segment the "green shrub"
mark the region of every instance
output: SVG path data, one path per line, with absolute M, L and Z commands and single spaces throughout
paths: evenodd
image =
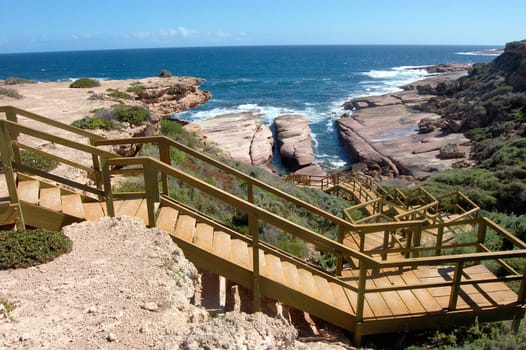
M 119 99 L 123 99 L 130 100 L 135 99 L 131 95 L 125 92 L 110 88 L 106 90 L 109 96 L 113 98 Z
M 22 99 L 23 97 L 18 91 L 12 88 L 0 87 L 0 96 L 5 96 L 17 99 Z
M 91 88 L 100 86 L 100 82 L 96 80 L 88 78 L 80 78 L 71 83 L 69 87 L 72 88 Z
M 65 253 L 67 253 L 71 250 L 72 244 L 71 240 L 61 232 L 57 232 L 40 229 L 35 230 L 17 231 L 0 231 L 0 269 L 23 268 L 32 266 L 48 262 Z
M 7 85 L 14 85 L 19 84 L 32 83 L 30 84 L 37 83 L 34 81 L 29 79 L 18 77 L 9 77 L 5 80 L 4 84 Z
M 137 95 L 139 95 L 145 91 L 145 87 L 143 85 L 137 84 L 135 85 L 131 85 L 133 86 L 128 87 L 126 91 L 130 93 L 134 93 Z
M 60 163 L 56 160 L 34 152 L 22 150 L 21 153 L 21 160 L 23 165 L 41 170 L 47 172 L 48 172 L 56 168 Z
M 112 111 L 116 116 L 118 121 L 123 122 L 129 123 L 131 125 L 138 125 L 144 122 L 150 113 L 148 109 L 141 106 L 118 105 L 113 107 Z
M 118 126 L 111 121 L 100 118 L 95 116 L 93 117 L 86 116 L 84 118 L 74 121 L 71 125 L 81 129 L 86 129 L 95 130 L 99 129 L 106 130 L 111 130 L 118 129 Z

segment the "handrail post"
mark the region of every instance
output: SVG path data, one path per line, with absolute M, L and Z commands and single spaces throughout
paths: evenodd
M 112 188 L 110 174 L 110 169 L 108 159 L 102 158 L 101 160 L 103 181 L 104 185 L 104 194 L 106 205 L 107 215 L 110 217 L 115 217 L 115 212 L 114 208 Z
M 261 303 L 260 280 L 259 250 L 259 228 L 258 219 L 255 213 L 251 209 L 248 214 L 249 228 L 249 232 L 252 238 L 253 258 L 253 304 L 254 312 L 261 311 Z
M 103 182 L 101 176 L 101 165 L 98 157 L 96 154 L 92 154 L 92 160 L 93 168 L 95 172 L 95 180 L 94 178 L 96 188 L 100 190 L 102 188 Z M 90 138 L 90 145 L 96 147 L 95 144 L 94 139 Z M 98 199 L 101 200 L 101 198 Z
M 526 293 L 526 263 L 523 269 L 521 282 L 518 294 L 518 302 L 519 304 L 523 304 L 525 303 Z
M 365 299 L 366 287 L 367 273 L 368 267 L 364 261 L 360 261 L 360 268 L 358 286 L 356 313 L 356 322 L 359 323 L 363 322 L 363 318 Z
M 440 256 L 441 254 L 443 242 L 444 228 L 444 224 L 441 224 L 438 226 L 437 239 L 435 251 L 435 255 L 437 256 Z
M 20 150 L 17 145 L 13 145 L 11 149 L 12 150 L 11 159 L 14 159 L 16 163 L 21 163 L 21 159 Z M 16 123 L 18 122 L 17 113 L 11 108 L 5 112 L 7 121 L 11 121 Z M 16 140 L 18 139 L 19 133 L 18 131 L 12 131 L 12 135 L 6 128 L 5 132 L 11 135 L 10 140 L 13 138 Z
M 157 176 L 158 175 L 157 170 L 151 162 L 146 162 L 143 165 L 145 185 L 147 205 L 148 219 L 148 223 L 149 227 L 156 227 L 155 216 L 155 202 L 160 202 L 159 188 Z
M 460 288 L 460 284 L 463 271 L 463 266 L 464 262 L 463 261 L 459 261 L 456 265 L 453 278 L 451 291 L 450 298 L 448 306 L 448 311 L 452 311 L 456 310 L 457 301 Z
M 253 204 L 254 204 L 254 199 L 253 184 L 251 181 L 247 181 L 247 201 Z
M 171 166 L 171 160 L 170 147 L 165 141 L 165 139 L 161 139 L 158 144 L 159 150 L 159 155 L 160 161 L 170 166 Z M 166 174 L 162 172 L 161 176 L 162 188 L 162 193 L 166 195 L 170 194 L 169 193 L 168 186 L 168 178 Z
M 337 258 L 336 267 L 336 275 L 340 276 L 342 272 L 343 268 L 343 255 L 339 254 Z M 345 235 L 345 228 L 340 223 L 338 226 L 338 243 L 343 244 L 343 242 Z
M 3 167 L 3 170 L 5 174 L 6 182 L 10 199 L 10 203 L 17 206 L 18 214 L 18 221 L 17 225 L 20 229 L 25 230 L 25 222 L 23 213 L 21 209 L 20 203 L 16 187 L 16 180 L 12 164 L 13 155 L 13 151 L 10 146 L 11 142 L 9 131 L 5 128 L 3 123 L 0 123 L 0 135 L 2 136 L 0 140 L 0 147 L 1 159 Z

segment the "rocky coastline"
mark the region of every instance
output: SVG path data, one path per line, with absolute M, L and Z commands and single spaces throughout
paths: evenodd
M 346 102 L 343 106 L 348 112 L 336 121 L 340 138 L 353 163 L 353 168 L 376 177 L 392 177 L 405 176 L 418 179 L 425 178 L 434 172 L 457 166 L 469 166 L 470 141 L 455 128 L 456 124 L 443 119 L 439 114 L 420 110 L 419 106 L 427 103 L 445 88 L 446 84 L 454 82 L 470 69 L 470 65 L 452 64 L 443 64 L 424 68 L 429 72 L 436 75 L 414 83 L 401 87 L 403 91 L 377 96 L 358 98 Z

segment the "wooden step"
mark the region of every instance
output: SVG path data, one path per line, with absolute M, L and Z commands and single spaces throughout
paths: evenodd
M 40 206 L 44 207 L 51 210 L 58 211 L 62 211 L 62 207 L 61 192 L 58 187 L 50 187 L 48 188 L 44 188 L 40 189 Z
M 18 183 L 17 191 L 19 200 L 27 202 L 33 204 L 39 204 L 39 181 L 22 181 Z
M 91 202 L 87 203 L 83 203 L 83 208 L 86 220 L 96 220 L 102 217 L 106 216 L 101 203 L 99 202 Z
M 9 193 L 6 180 L 5 175 L 4 173 L 0 172 L 0 201 L 7 201 L 9 198 Z
M 191 243 L 193 239 L 195 228 L 196 230 L 196 219 L 190 216 L 186 215 L 181 215 L 178 219 L 174 233 L 176 237 Z
M 222 231 L 215 231 L 213 241 L 213 250 L 212 248 L 213 253 L 225 259 L 230 260 L 231 258 L 231 244 L 230 235 Z
M 301 286 L 301 290 L 303 293 L 308 295 L 314 298 L 318 298 L 316 287 L 312 273 L 304 269 L 300 268 L 298 268 L 298 273 L 299 277 L 302 282 Z
M 169 233 L 174 233 L 175 224 L 177 221 L 178 215 L 178 211 L 171 207 L 160 207 L 159 214 L 156 222 L 156 226 L 160 229 L 165 231 Z
M 79 218 L 85 218 L 85 214 L 83 208 L 81 196 L 78 194 L 70 194 L 61 196 L 62 202 L 63 213 L 69 215 Z
M 259 260 L 258 258 L 260 271 L 265 268 L 266 264 L 266 261 L 264 252 L 260 249 L 259 251 L 258 249 L 259 255 Z M 250 265 L 249 266 L 252 270 L 253 268 L 253 247 L 249 246 L 248 248 L 249 260 Z
M 332 289 L 327 279 L 319 275 L 315 274 L 313 274 L 313 278 L 316 286 L 316 290 L 321 298 L 321 300 L 329 304 L 335 303 L 334 302 L 334 296 L 332 292 Z
M 193 239 L 194 244 L 208 252 L 212 252 L 213 246 L 214 230 L 212 226 L 202 223 L 198 223 L 196 226 L 196 230 Z
M 299 276 L 297 267 L 291 263 L 286 261 L 282 261 L 282 268 L 285 279 L 290 287 L 294 289 L 298 290 L 302 282 Z
M 329 282 L 329 286 L 332 292 L 334 298 L 333 299 L 332 304 L 336 306 L 343 311 L 353 314 L 355 311 L 352 305 L 353 302 L 356 303 L 356 294 L 345 288 L 341 285 L 333 282 Z M 350 300 L 352 296 L 353 300 Z
M 231 239 L 231 245 L 232 261 L 237 264 L 244 267 L 250 267 L 248 248 L 249 250 L 248 245 L 245 241 L 238 239 Z
M 144 199 L 128 199 L 123 201 L 123 202 L 119 207 L 119 208 L 115 210 L 115 215 L 118 216 L 128 216 L 135 217 L 137 211 L 141 204 L 143 200 Z
M 261 272 L 264 276 L 268 277 L 274 281 L 284 284 L 286 283 L 285 277 L 282 268 L 281 264 L 281 260 L 276 256 L 271 254 L 265 254 L 266 266 Z

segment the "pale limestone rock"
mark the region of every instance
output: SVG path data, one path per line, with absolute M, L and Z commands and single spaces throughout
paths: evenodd
M 232 159 L 242 162 L 246 164 L 259 166 L 267 163 L 271 160 L 273 143 L 272 134 L 268 126 L 263 123 L 260 117 L 256 116 L 251 113 L 237 113 L 217 116 L 204 121 L 188 124 L 185 128 L 191 131 L 195 131 L 205 143 L 212 143 Z
M 275 119 L 275 124 L 281 158 L 284 165 L 293 170 L 295 170 L 312 164 L 315 159 L 312 143 L 311 131 L 305 116 L 297 115 L 282 115 Z

